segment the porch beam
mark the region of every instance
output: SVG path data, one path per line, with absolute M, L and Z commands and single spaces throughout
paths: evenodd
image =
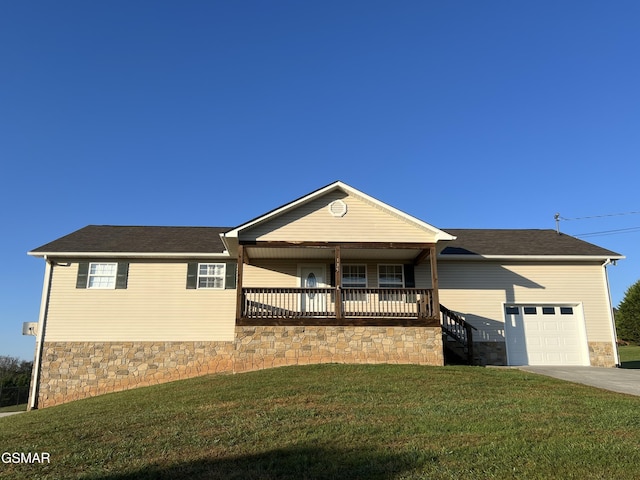
M 424 249 L 414 258 L 413 263 L 416 266 L 422 263 L 428 258 L 430 257 L 430 249 Z
M 243 254 L 244 260 L 243 258 L 243 263 L 249 265 L 251 261 L 251 259 L 249 255 L 249 251 L 248 250 L 243 248 Z M 239 248 L 241 248 L 244 246 L 240 245 Z
M 430 249 L 430 264 L 432 287 L 432 292 L 433 312 L 431 312 L 433 316 L 438 316 L 440 311 L 439 296 L 439 291 L 438 278 L 436 246 L 434 244 Z
M 243 303 L 243 268 L 245 261 L 245 254 L 243 245 L 239 245 L 238 248 L 237 273 L 236 292 L 236 324 L 240 323 L 242 317 Z
M 435 247 L 435 243 L 391 242 L 329 242 L 307 241 L 243 241 L 239 243 L 245 246 L 269 248 L 331 248 L 340 247 L 344 249 L 417 249 L 421 250 L 428 249 Z
M 405 319 L 401 318 L 396 319 L 386 318 L 345 318 L 341 319 L 320 317 L 316 318 L 281 318 L 261 319 L 249 318 L 243 317 L 237 323 L 238 326 L 376 326 L 399 327 L 440 327 L 440 320 L 437 318 L 419 318 L 421 319 L 409 318 Z

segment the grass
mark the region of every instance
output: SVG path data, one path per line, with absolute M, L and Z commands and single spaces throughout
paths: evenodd
M 49 478 L 119 480 L 154 479 L 342 479 L 557 478 L 636 478 L 640 457 L 640 398 L 618 394 L 515 370 L 472 367 L 429 367 L 386 365 L 340 365 L 330 364 L 275 369 L 235 375 L 208 376 L 103 396 L 0 419 L 0 452 L 50 452 L 51 464 L 25 465 L 0 463 L 0 478 L 23 479 Z
M 625 346 L 620 346 L 619 351 L 620 359 L 622 368 L 640 369 L 640 345 L 627 345 Z

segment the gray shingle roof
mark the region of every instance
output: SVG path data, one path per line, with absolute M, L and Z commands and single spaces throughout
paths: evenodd
M 622 255 L 565 234 L 557 234 L 555 230 L 549 229 L 544 230 L 528 229 L 442 229 L 458 238 L 454 241 L 449 242 L 447 247 L 443 250 L 442 255 L 481 255 L 514 256 L 523 255 L 544 256 L 548 255 L 561 256 L 595 256 L 605 258 L 622 257 Z
M 224 245 L 221 240 L 219 234 L 228 231 L 230 227 L 177 227 L 155 226 L 124 226 L 90 225 L 64 236 L 31 251 L 34 253 L 104 252 L 109 253 L 128 252 L 145 253 L 223 253 Z
M 178 254 L 183 253 L 222 253 L 225 247 L 218 234 L 229 231 L 233 227 L 190 227 L 90 225 L 35 249 L 30 253 L 89 253 L 93 252 L 116 253 Z M 448 242 L 447 247 L 443 250 L 442 255 L 485 255 L 508 256 L 524 255 L 543 256 L 551 255 L 566 256 L 594 256 L 602 258 L 622 257 L 622 255 L 567 235 L 558 234 L 553 230 L 477 229 L 442 229 L 458 238 L 454 241 Z

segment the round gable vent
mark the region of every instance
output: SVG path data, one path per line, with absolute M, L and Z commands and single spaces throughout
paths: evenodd
M 329 211 L 333 217 L 340 217 L 344 216 L 347 212 L 347 206 L 345 202 L 341 200 L 335 200 L 329 204 Z

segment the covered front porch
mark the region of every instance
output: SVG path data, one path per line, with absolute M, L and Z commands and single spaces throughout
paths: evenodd
M 315 242 L 245 241 L 238 245 L 237 301 L 236 316 L 237 325 L 344 325 L 367 326 L 440 326 L 440 307 L 438 297 L 438 279 L 435 243 L 359 242 Z

